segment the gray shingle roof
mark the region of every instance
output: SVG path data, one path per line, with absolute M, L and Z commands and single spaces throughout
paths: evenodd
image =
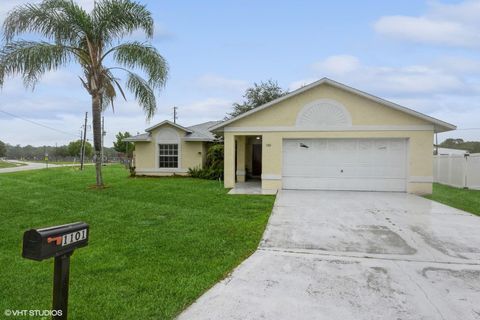
M 188 141 L 211 141 L 215 140 L 215 136 L 210 130 L 211 127 L 216 125 L 223 121 L 210 121 L 191 126 L 185 128 L 192 132 L 187 132 L 187 133 L 183 140 Z M 151 136 L 150 132 L 147 132 L 124 139 L 124 141 L 134 142 L 151 141 Z M 168 121 L 164 121 L 159 124 L 154 126 L 149 129 L 158 127 L 161 124 L 171 123 Z
M 210 128 L 215 125 L 219 124 L 222 121 L 210 121 L 208 122 L 207 122 L 188 127 L 192 132 L 193 133 L 187 134 L 187 135 L 184 140 L 211 141 L 213 141 L 215 138 L 214 134 L 210 131 Z
M 148 133 L 144 133 L 142 134 L 137 135 L 127 138 L 123 139 L 123 141 L 133 142 L 138 141 L 150 141 L 151 139 L 150 134 Z

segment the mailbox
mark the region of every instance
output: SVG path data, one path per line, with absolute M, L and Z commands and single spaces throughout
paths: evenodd
M 63 225 L 37 229 L 31 229 L 24 232 L 22 256 L 25 258 L 39 261 L 54 257 L 54 272 L 52 310 L 62 311 L 52 317 L 55 319 L 62 320 L 67 319 L 68 299 L 69 281 L 70 257 L 75 249 L 88 245 L 89 225 L 84 222 L 77 222 Z
M 74 223 L 46 228 L 36 229 L 32 229 L 25 232 L 23 238 L 23 246 L 22 257 L 40 261 L 48 258 L 60 256 L 76 249 L 87 245 L 88 241 L 89 225 L 83 222 Z

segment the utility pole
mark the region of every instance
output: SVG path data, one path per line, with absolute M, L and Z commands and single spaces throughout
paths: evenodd
M 84 164 L 85 150 L 86 140 L 87 122 L 88 112 L 86 112 L 85 115 L 85 120 L 83 128 L 83 135 L 81 151 L 81 159 L 80 170 L 83 170 Z
M 174 106 L 173 109 L 173 118 L 175 124 L 176 122 L 178 117 L 177 112 L 178 107 Z
M 47 170 L 48 168 L 48 155 L 47 148 L 48 147 L 44 146 L 44 159 L 46 166 Z
M 103 165 L 104 155 L 104 137 L 106 133 L 104 130 L 104 116 L 102 116 L 102 128 L 101 145 L 101 165 Z

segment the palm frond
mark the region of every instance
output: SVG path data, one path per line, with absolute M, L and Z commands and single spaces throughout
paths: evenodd
M 19 6 L 12 10 L 7 16 L 3 24 L 4 37 L 7 42 L 11 41 L 16 35 L 27 32 L 38 33 L 47 39 L 62 43 L 69 42 L 73 39 L 78 39 L 83 35 L 91 33 L 92 27 L 92 22 L 89 15 L 77 4 L 70 0 L 46 0 L 38 4 L 27 4 Z
M 126 82 L 126 87 L 134 94 L 135 98 L 143 109 L 147 117 L 147 119 L 151 119 L 155 113 L 156 109 L 156 101 L 154 93 L 148 82 L 135 73 L 129 73 L 128 78 Z
M 112 49 L 114 60 L 121 65 L 130 68 L 138 68 L 145 72 L 148 77 L 148 83 L 153 88 L 160 88 L 164 86 L 167 79 L 168 71 L 168 66 L 165 60 L 161 55 L 156 48 L 150 45 L 135 41 L 123 44 L 120 45 Z
M 36 83 L 45 72 L 55 70 L 62 66 L 66 65 L 72 58 L 72 52 L 63 46 L 44 42 L 40 42 L 24 41 L 23 40 L 8 43 L 0 49 L 0 87 L 3 83 L 4 77 L 19 74 L 22 76 L 25 86 L 33 88 Z
M 153 36 L 154 24 L 152 16 L 149 10 L 147 10 L 146 6 L 130 0 L 102 0 L 104 1 L 97 2 L 92 12 L 92 14 L 95 24 L 97 35 L 101 36 L 102 40 L 106 42 L 110 42 L 114 39 L 119 39 L 127 35 L 129 35 L 136 30 L 143 30 L 147 37 L 151 38 Z
M 114 87 L 114 85 L 111 80 L 106 80 L 104 86 L 104 90 L 102 96 L 102 111 L 106 111 L 110 105 L 111 105 L 113 112 L 114 110 L 114 101 L 116 97 L 116 91 Z

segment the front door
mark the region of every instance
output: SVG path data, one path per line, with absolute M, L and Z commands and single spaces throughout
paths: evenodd
M 256 177 L 260 177 L 262 172 L 262 145 L 260 144 L 253 144 L 252 147 L 252 176 Z

